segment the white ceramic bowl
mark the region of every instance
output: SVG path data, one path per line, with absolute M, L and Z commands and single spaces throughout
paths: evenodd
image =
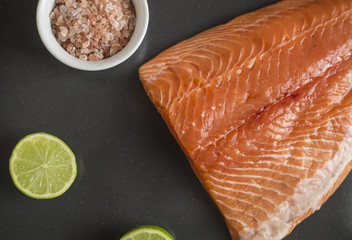
M 51 21 L 49 17 L 50 14 L 55 5 L 55 0 L 39 0 L 37 7 L 36 19 L 37 27 L 40 37 L 45 46 L 54 57 L 63 63 L 74 68 L 82 70 L 93 71 L 108 69 L 121 63 L 131 56 L 136 51 L 143 39 L 147 30 L 149 18 L 149 12 L 147 2 L 147 0 L 132 0 L 136 13 L 136 24 L 134 32 L 128 44 L 118 53 L 108 58 L 97 61 L 84 61 L 72 56 L 62 48 L 55 38 L 51 28 Z

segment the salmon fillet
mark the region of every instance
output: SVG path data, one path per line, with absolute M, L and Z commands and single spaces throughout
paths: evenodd
M 227 23 L 201 33 L 166 50 L 140 68 L 140 78 L 147 93 L 186 155 L 196 175 L 221 212 L 228 226 L 232 239 L 283 239 L 294 227 L 319 208 L 337 188 L 348 174 L 352 166 L 352 56 L 352 0 L 286 0 L 251 13 L 240 16 Z

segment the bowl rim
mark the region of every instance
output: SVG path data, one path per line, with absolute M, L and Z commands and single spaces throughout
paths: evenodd
M 108 58 L 96 61 L 85 61 L 71 55 L 58 43 L 53 33 L 52 34 L 51 21 L 49 15 L 55 5 L 55 0 L 39 0 L 38 3 L 36 13 L 36 21 L 37 29 L 40 38 L 47 50 L 59 61 L 73 68 L 88 71 L 96 71 L 108 69 L 121 63 L 128 59 L 138 48 L 142 42 L 147 31 L 149 20 L 149 12 L 147 0 L 132 0 L 136 13 L 136 25 L 131 38 L 125 47 L 119 52 Z

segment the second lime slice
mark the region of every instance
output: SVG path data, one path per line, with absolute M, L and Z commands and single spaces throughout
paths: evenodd
M 165 230 L 159 227 L 155 226 L 148 225 L 144 225 L 136 228 L 130 231 L 123 236 L 120 240 L 174 240 L 174 238 Z

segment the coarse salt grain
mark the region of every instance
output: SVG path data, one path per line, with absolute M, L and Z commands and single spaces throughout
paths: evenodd
M 87 41 L 83 43 L 82 46 L 85 50 L 86 47 L 87 49 L 90 44 L 90 41 Z
M 90 54 L 88 58 L 90 61 L 97 61 L 100 59 L 94 54 Z
M 79 59 L 82 60 L 86 61 L 88 58 L 86 55 L 83 54 L 79 56 Z
M 125 47 L 130 39 L 134 30 L 136 22 L 134 6 L 130 0 L 56 0 L 56 5 L 50 15 L 52 30 L 58 41 L 68 53 L 82 60 L 97 61 L 111 56 L 115 54 Z
M 82 54 L 86 54 L 90 53 L 90 50 L 86 48 L 82 48 L 81 51 Z
M 68 33 L 68 29 L 64 26 L 60 26 L 59 28 L 60 32 L 63 37 L 66 37 Z
M 68 8 L 64 5 L 60 5 L 59 9 L 62 14 L 66 14 L 68 10 Z

